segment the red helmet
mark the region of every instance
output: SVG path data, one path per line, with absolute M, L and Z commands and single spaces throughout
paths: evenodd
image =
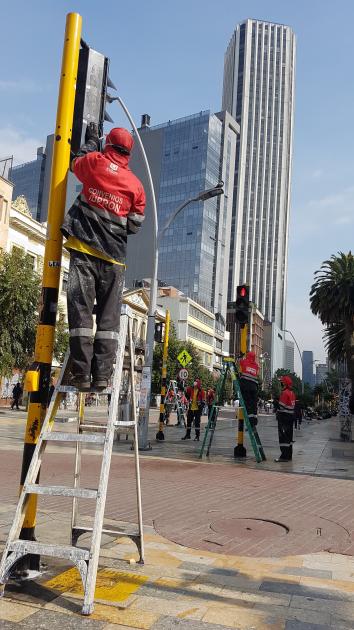
M 105 149 L 109 150 L 111 148 L 116 149 L 123 154 L 130 155 L 134 142 L 133 138 L 127 129 L 123 128 L 113 128 L 106 137 Z
M 289 388 L 291 388 L 293 384 L 292 380 L 290 376 L 285 375 L 280 378 L 280 382 L 285 386 Z
M 251 351 L 246 353 L 248 354 L 246 355 L 247 359 L 248 359 L 253 362 L 255 362 L 256 356 L 257 355 L 253 352 Z

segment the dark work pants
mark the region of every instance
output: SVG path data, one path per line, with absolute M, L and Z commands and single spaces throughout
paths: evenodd
M 258 387 L 257 383 L 241 377 L 240 380 L 240 386 L 242 397 L 243 397 L 247 412 L 251 425 L 254 429 L 258 422 L 257 416 L 258 408 Z
M 194 421 L 195 431 L 196 437 L 199 437 L 200 433 L 200 425 L 201 421 L 202 407 L 201 409 L 195 410 L 194 411 L 190 409 L 188 412 L 187 417 L 187 435 L 191 436 L 190 435 L 192 425 Z
M 111 375 L 116 352 L 118 336 L 122 295 L 125 269 L 122 265 L 117 265 L 83 253 L 71 250 L 67 297 L 69 330 L 70 334 L 71 370 L 73 375 L 77 377 L 88 376 L 92 373 L 94 379 L 109 379 Z M 97 330 L 93 341 L 93 310 L 95 299 L 97 303 L 96 318 Z
M 292 414 L 283 413 L 278 411 L 277 414 L 278 427 L 279 443 L 281 454 L 281 459 L 290 460 L 292 459 L 292 447 L 293 433 L 294 415 Z

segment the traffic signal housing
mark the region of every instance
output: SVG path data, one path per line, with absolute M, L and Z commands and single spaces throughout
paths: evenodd
M 159 343 L 163 343 L 163 323 L 161 322 L 157 322 L 155 323 L 154 340 Z
M 249 323 L 249 287 L 246 285 L 239 285 L 237 288 L 236 300 L 235 305 L 235 317 L 242 327 Z
M 75 155 L 79 150 L 81 145 L 84 144 L 86 129 L 90 122 L 96 123 L 98 127 L 99 137 L 103 137 L 103 127 L 104 121 L 114 122 L 106 111 L 106 103 L 111 102 L 112 98 L 107 92 L 107 88 L 116 89 L 109 77 L 109 59 L 102 54 L 89 47 L 85 42 L 81 41 L 81 47 L 79 55 L 79 60 L 74 111 L 71 146 L 71 150 Z

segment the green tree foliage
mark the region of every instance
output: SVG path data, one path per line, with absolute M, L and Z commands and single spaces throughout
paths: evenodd
M 289 371 L 285 369 L 278 369 L 275 373 L 271 383 L 271 390 L 273 399 L 278 400 L 282 389 L 281 387 L 280 378 L 285 375 L 292 377 L 293 387 L 294 392 L 297 398 L 301 398 L 302 392 L 302 383 L 300 378 L 296 374 Z
M 192 342 L 188 341 L 182 341 L 177 339 L 175 327 L 172 322 L 170 329 L 168 350 L 167 375 L 167 380 L 171 379 L 176 380 L 181 366 L 177 358 L 182 350 L 187 350 L 192 357 L 192 361 L 188 364 L 187 368 L 189 375 L 187 385 L 191 385 L 196 378 L 200 378 L 204 389 L 215 386 L 215 381 L 211 372 L 202 364 L 199 352 Z M 159 343 L 155 345 L 153 363 L 152 388 L 152 392 L 156 394 L 160 393 L 161 387 L 161 370 L 162 364 L 163 344 Z
M 339 251 L 337 256 L 332 256 L 330 260 L 324 261 L 319 270 L 315 272 L 315 280 L 310 292 L 310 303 L 312 312 L 319 317 L 325 327 L 324 338 L 329 357 L 333 360 L 346 360 L 348 373 L 352 382 L 352 388 L 354 392 L 354 257 L 350 251 L 347 255 Z
M 67 323 L 65 318 L 65 314 L 63 308 L 59 305 L 56 325 L 54 347 L 54 356 L 59 363 L 62 363 L 69 345 L 69 332 Z
M 33 269 L 33 262 L 29 256 L 17 247 L 11 253 L 1 252 L 0 257 L 0 375 L 9 375 L 13 368 L 26 369 L 32 359 L 34 350 L 40 291 L 40 276 Z

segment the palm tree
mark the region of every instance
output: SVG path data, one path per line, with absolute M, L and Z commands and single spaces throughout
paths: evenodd
M 332 256 L 330 260 L 324 261 L 319 270 L 315 272 L 315 280 L 310 292 L 310 303 L 312 312 L 319 317 L 325 327 L 324 338 L 329 357 L 333 360 L 346 360 L 347 370 L 352 383 L 352 389 L 354 393 L 354 257 L 350 250 L 348 254 L 339 252 L 337 256 Z

